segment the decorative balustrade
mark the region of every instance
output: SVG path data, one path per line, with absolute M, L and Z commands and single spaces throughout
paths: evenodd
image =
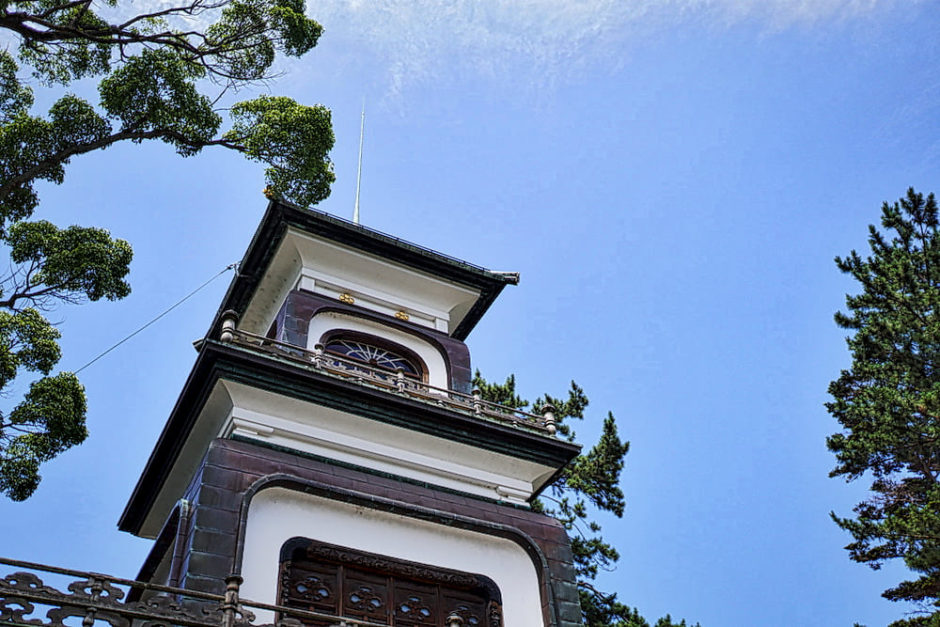
M 378 623 L 239 599 L 239 589 L 242 579 L 239 575 L 227 578 L 225 595 L 218 595 L 124 579 L 96 573 L 78 571 L 0 557 L 0 626 L 22 627 L 138 627 L 300 627 L 304 625 L 339 627 L 389 627 L 384 623 Z M 72 578 L 64 592 L 44 583 L 39 574 L 46 578 Z M 256 612 L 274 613 L 278 622 L 255 626 Z M 462 627 L 466 623 L 462 616 L 454 614 L 445 619 L 445 627 Z
M 332 625 L 343 624 L 336 618 L 303 611 L 240 600 L 238 594 L 241 577 L 228 577 L 226 595 L 217 595 L 118 578 L 102 574 L 78 571 L 22 561 L 0 558 L 4 570 L 19 569 L 0 578 L 0 624 L 27 627 L 71 627 L 81 622 L 82 627 L 106 624 L 112 627 L 169 627 L 174 626 L 197 627 L 247 627 L 256 619 L 250 608 L 274 611 L 280 616 L 278 626 L 299 625 L 303 619 L 322 621 L 327 620 Z M 36 572 L 46 575 L 71 577 L 76 579 L 66 585 L 66 592 L 45 584 Z M 342 619 L 349 625 L 377 625 L 351 619 Z
M 544 406 L 540 415 L 486 401 L 481 397 L 479 389 L 469 394 L 434 386 L 407 376 L 401 369 L 395 372 L 371 367 L 367 364 L 327 352 L 319 344 L 311 350 L 237 329 L 224 320 L 220 340 L 285 359 L 316 371 L 376 388 L 422 402 L 437 405 L 448 409 L 553 435 L 556 431 L 554 408 L 549 405 Z

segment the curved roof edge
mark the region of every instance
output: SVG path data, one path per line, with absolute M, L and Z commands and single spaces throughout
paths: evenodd
M 213 321 L 211 329 L 215 328 L 223 311 L 230 310 L 243 314 L 278 246 L 289 228 L 295 228 L 305 233 L 347 246 L 354 249 L 384 258 L 402 265 L 479 291 L 479 296 L 459 325 L 450 332 L 451 336 L 463 342 L 507 284 L 516 285 L 519 281 L 518 273 L 492 271 L 387 234 L 314 209 L 306 209 L 279 199 L 270 201 L 260 224 L 253 237 Z

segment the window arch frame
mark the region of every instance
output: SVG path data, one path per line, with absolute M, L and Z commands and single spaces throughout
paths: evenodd
M 416 352 L 407 347 L 376 335 L 348 329 L 331 329 L 321 335 L 319 342 L 325 352 L 380 370 L 394 374 L 396 370 L 328 349 L 330 343 L 345 340 L 356 342 L 387 351 L 409 362 L 416 370 L 416 376 L 404 370 L 404 376 L 427 384 L 429 371 L 426 363 Z

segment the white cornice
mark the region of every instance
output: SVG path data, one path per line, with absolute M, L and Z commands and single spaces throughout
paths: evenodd
M 259 389 L 224 381 L 233 404 L 218 433 L 218 437 L 238 436 L 271 445 L 485 498 L 526 505 L 540 479 L 554 470 L 550 467 L 395 426 L 384 424 L 336 410 L 274 395 Z
M 345 295 L 352 296 L 357 306 L 388 315 L 406 315 L 411 322 L 449 333 L 455 329 L 480 296 L 480 291 L 411 269 L 397 263 L 344 246 L 290 228 L 280 243 L 241 320 L 240 328 L 255 333 L 264 334 L 290 290 L 298 288 L 336 298 Z

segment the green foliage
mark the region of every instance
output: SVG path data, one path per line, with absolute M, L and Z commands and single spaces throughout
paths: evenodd
M 222 122 L 221 117 L 213 110 L 210 98 L 200 93 L 193 81 L 203 76 L 202 68 L 185 62 L 177 52 L 169 50 L 146 50 L 130 59 L 100 82 L 99 89 L 101 104 L 108 116 L 121 122 L 120 132 L 132 134 L 134 142 L 140 142 L 153 132 L 155 137 L 173 145 L 182 156 L 190 156 L 196 153 L 214 137 Z
M 315 46 L 323 28 L 305 15 L 303 0 L 226 0 L 210 3 L 199 0 L 110 24 L 97 15 L 90 0 L 14 0 L 0 5 L 0 26 L 20 38 L 19 58 L 44 84 L 58 84 L 84 77 L 99 77 L 100 109 L 73 95 L 64 95 L 44 117 L 31 114 L 32 92 L 17 75 L 19 65 L 10 52 L 0 51 L 0 230 L 10 221 L 28 218 L 39 202 L 34 183 L 41 180 L 62 183 L 70 158 L 123 141 L 159 140 L 168 143 L 182 156 L 193 156 L 209 145 L 229 148 L 268 165 L 265 178 L 269 192 L 306 207 L 327 197 L 333 176 L 328 154 L 333 142 L 329 111 L 323 107 L 302 105 L 288 98 L 263 96 L 231 106 L 232 126 L 226 130 L 215 104 L 224 92 L 267 79 L 278 53 L 299 57 Z M 203 31 L 174 29 L 169 25 L 179 17 L 207 19 L 214 14 L 218 18 Z M 218 84 L 214 94 L 205 89 Z
M 589 627 L 649 627 L 649 623 L 635 610 L 619 602 L 615 593 L 603 593 L 592 585 L 600 569 L 611 570 L 619 558 L 618 550 L 602 539 L 600 526 L 591 516 L 593 510 L 608 512 L 619 518 L 624 515 L 625 501 L 619 482 L 630 443 L 620 440 L 614 416 L 608 413 L 596 444 L 575 458 L 542 496 L 533 502 L 533 508 L 556 518 L 563 524 L 569 535 L 577 574 L 583 623 Z M 489 383 L 476 371 L 473 381 L 474 388 L 479 389 L 484 400 L 517 409 L 533 407 L 539 410 L 546 405 L 553 405 L 559 434 L 571 441 L 575 441 L 575 434 L 569 420 L 582 420 L 589 401 L 582 388 L 572 381 L 566 397 L 556 397 L 545 394 L 531 404 L 517 395 L 514 375 L 510 375 L 504 383 Z M 668 615 L 656 621 L 654 627 L 686 627 L 685 620 L 674 624 Z
M 50 375 L 60 358 L 59 331 L 38 311 L 60 302 L 122 298 L 131 291 L 125 279 L 132 256 L 130 247 L 124 240 L 114 240 L 102 229 L 72 226 L 62 230 L 45 221 L 13 223 L 4 238 L 17 269 L 3 281 L 0 305 L 0 391 L 5 390 L 21 372 L 38 373 L 41 377 L 33 381 L 24 399 L 7 415 L 0 414 L 0 490 L 14 500 L 23 500 L 34 492 L 40 480 L 39 465 L 86 438 L 85 419 L 86 406 L 83 388 L 74 374 L 66 372 Z
M 916 616 L 892 622 L 890 627 L 940 627 L 940 617 L 935 613 L 933 614 Z M 866 627 L 864 626 L 856 625 L 856 627 Z
M 187 0 L 176 6 L 155 7 L 152 12 L 127 15 L 119 0 L 3 0 L 0 4 L 0 28 L 14 45 L 0 51 L 0 241 L 11 253 L 11 272 L 0 280 L 0 394 L 21 374 L 34 379 L 23 401 L 5 415 L 0 412 L 0 491 L 17 500 L 27 498 L 38 486 L 40 464 L 85 439 L 85 401 L 82 387 L 72 373 L 51 374 L 59 358 L 58 331 L 40 314 L 60 303 L 120 299 L 130 293 L 126 279 L 132 255 L 130 246 L 102 229 L 73 226 L 61 229 L 45 221 L 29 221 L 40 202 L 37 182 L 63 183 L 71 158 L 121 142 L 161 141 L 184 157 L 194 156 L 206 147 L 221 146 L 266 164 L 266 192 L 306 206 L 327 198 L 333 175 L 328 153 L 333 143 L 329 111 L 321 106 L 305 106 L 287 98 L 264 96 L 230 106 L 231 123 L 227 129 L 217 104 L 226 93 L 270 78 L 278 54 L 299 57 L 314 47 L 323 30 L 319 24 L 306 16 L 304 0 Z M 45 115 L 33 110 L 34 94 L 20 70 L 31 73 L 34 86 L 62 90 Z M 98 103 L 64 92 L 63 87 L 78 79 L 98 80 Z
M 25 265 L 29 274 L 28 283 L 19 284 L 17 292 L 6 301 L 0 301 L 0 305 L 13 307 L 18 299 L 28 298 L 36 303 L 46 304 L 53 300 L 77 301 L 83 298 L 94 301 L 104 298 L 111 300 L 122 299 L 130 293 L 130 286 L 125 280 L 133 252 L 126 241 L 112 239 L 107 231 L 98 228 L 73 226 L 61 230 L 46 221 L 15 223 L 10 229 L 6 240 L 10 247 L 10 255 L 13 263 Z
M 87 436 L 85 424 L 86 403 L 84 389 L 74 374 L 69 372 L 62 372 L 52 376 L 47 376 L 33 382 L 23 401 L 12 411 L 4 423 L 0 425 L 0 490 L 14 500 L 24 500 L 34 492 L 40 482 L 39 465 L 69 448 L 81 443 Z
M 874 226 L 869 227 L 870 256 L 864 258 L 853 250 L 847 258 L 836 258 L 837 267 L 860 282 L 862 292 L 845 297 L 848 313 L 836 313 L 835 322 L 852 333 L 847 339 L 853 362 L 828 388 L 833 400 L 825 405 L 843 428 L 826 441 L 838 461 L 830 476 L 844 476 L 848 482 L 870 475 L 872 497 L 854 507 L 854 519 L 831 514 L 836 523 L 855 538 L 847 547 L 851 559 L 878 569 L 886 560 L 900 558 L 917 577 L 885 591 L 882 596 L 892 600 L 905 600 L 921 603 L 925 614 L 897 622 L 892 625 L 940 625 L 940 389 L 940 238 L 938 234 L 938 209 L 933 195 L 923 196 L 912 189 L 895 204 L 883 204 L 881 222 L 884 233 Z
M 251 159 L 271 164 L 266 170 L 269 188 L 304 206 L 314 203 L 328 195 L 333 176 L 327 156 L 333 142 L 329 112 L 325 109 L 299 106 L 290 98 L 262 96 L 254 100 L 236 104 L 231 112 L 234 122 L 232 130 L 225 135 L 227 139 L 244 147 L 245 154 Z

